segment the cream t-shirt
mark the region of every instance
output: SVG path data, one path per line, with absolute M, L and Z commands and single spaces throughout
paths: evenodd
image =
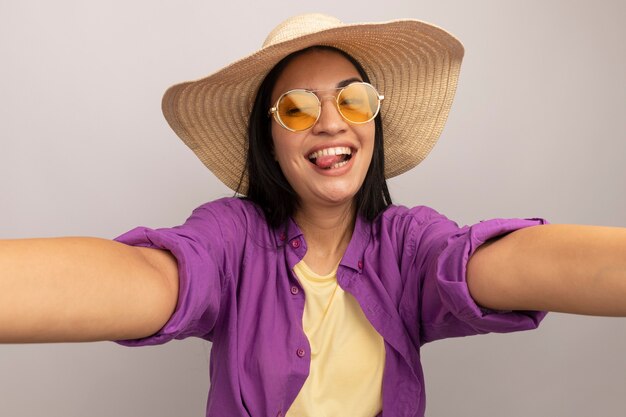
M 333 417 L 340 416 L 363 417 L 374 417 L 382 410 L 382 381 L 385 359 L 385 349 L 383 339 L 366 318 L 356 299 L 337 284 L 336 269 L 328 275 L 323 276 L 316 274 L 302 261 L 295 265 L 294 270 L 305 292 L 305 303 L 303 319 L 303 328 L 311 346 L 311 359 L 309 376 L 287 413 L 287 417 Z

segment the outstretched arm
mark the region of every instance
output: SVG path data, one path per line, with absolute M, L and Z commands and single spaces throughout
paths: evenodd
M 176 261 L 169 252 L 146 248 L 131 247 L 117 242 L 95 238 L 53 238 L 45 239 L 0 240 L 0 343 L 23 342 L 58 342 L 130 339 L 148 336 L 159 330 L 171 315 L 177 302 L 178 276 Z
M 626 316 L 626 228 L 573 225 L 543 225 L 518 230 L 492 242 L 486 242 L 470 257 L 467 273 L 468 286 L 472 296 L 480 306 L 500 310 L 544 310 L 589 315 Z

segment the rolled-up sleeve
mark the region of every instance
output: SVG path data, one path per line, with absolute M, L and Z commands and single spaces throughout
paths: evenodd
M 130 245 L 167 250 L 175 257 L 178 265 L 179 289 L 177 304 L 174 312 L 166 324 L 155 334 L 146 338 L 131 340 L 121 340 L 115 342 L 128 346 L 152 345 L 165 343 L 173 339 L 181 339 L 192 336 L 209 339 L 218 318 L 220 310 L 222 289 L 229 276 L 224 256 L 224 241 L 219 223 L 215 217 L 207 210 L 200 208 L 195 210 L 183 225 L 171 228 L 157 229 L 138 227 L 116 238 L 116 241 Z
M 442 216 L 423 226 L 415 235 L 418 252 L 415 258 L 416 263 L 420 268 L 420 328 L 420 339 L 422 343 L 445 338 L 497 332 L 501 333 L 535 329 L 547 313 L 538 311 L 498 311 L 482 308 L 471 297 L 467 284 L 467 265 L 471 256 L 482 244 L 491 239 L 497 238 L 522 228 L 547 224 L 545 220 L 537 218 L 525 219 L 496 219 L 484 221 L 471 226 L 458 227 L 455 223 Z

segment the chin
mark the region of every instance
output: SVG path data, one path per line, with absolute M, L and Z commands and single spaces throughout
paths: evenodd
M 344 204 L 353 201 L 358 191 L 358 189 L 347 188 L 343 187 L 334 187 L 330 189 L 320 190 L 319 194 L 324 200 L 334 204 Z

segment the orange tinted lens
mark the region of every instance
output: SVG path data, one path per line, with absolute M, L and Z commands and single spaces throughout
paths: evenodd
M 380 103 L 378 93 L 371 85 L 362 83 L 355 83 L 348 86 L 342 90 L 337 98 L 338 106 L 341 113 L 348 121 L 355 123 L 364 123 L 373 119 L 376 115 L 379 109 Z
M 302 90 L 294 90 L 283 95 L 279 100 L 277 108 L 278 117 L 283 124 L 288 128 L 295 131 L 306 130 L 314 125 L 319 115 L 319 101 L 314 93 Z

